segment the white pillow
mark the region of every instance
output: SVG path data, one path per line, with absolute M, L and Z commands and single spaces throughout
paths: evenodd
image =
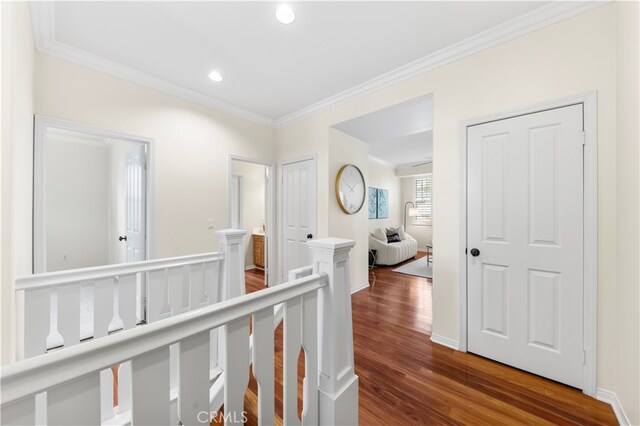
M 371 235 L 378 240 L 385 243 L 387 242 L 387 237 L 385 231 L 381 228 L 379 227 L 375 229 L 375 230 Z
M 402 241 L 406 240 L 408 238 L 407 237 L 404 230 L 404 226 L 402 225 L 398 226 L 400 227 L 394 228 L 388 228 L 387 232 L 388 231 L 390 231 L 393 233 L 397 233 Z

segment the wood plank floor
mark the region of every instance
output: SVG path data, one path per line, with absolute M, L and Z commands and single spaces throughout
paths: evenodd
M 353 313 L 354 347 L 356 373 L 359 377 L 359 417 L 361 425 L 406 425 L 467 424 L 471 425 L 558 424 L 602 425 L 618 423 L 609 405 L 583 395 L 579 390 L 470 354 L 462 353 L 434 343 L 430 341 L 432 318 L 432 288 L 430 280 L 392 272 L 395 267 L 376 267 L 370 273 L 371 287 L 354 294 L 352 299 Z M 281 327 L 276 333 L 276 411 L 282 413 L 282 336 Z M 253 270 L 246 273 L 247 292 L 252 292 L 264 288 L 262 271 Z M 254 425 L 256 383 L 253 379 L 246 397 L 250 423 Z M 305 370 L 299 365 L 299 377 Z

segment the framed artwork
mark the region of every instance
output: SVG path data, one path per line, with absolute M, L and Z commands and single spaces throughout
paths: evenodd
M 381 189 L 372 187 L 369 187 L 368 196 L 369 194 L 368 209 L 369 219 L 384 219 L 389 217 L 389 191 L 385 189 Z
M 376 219 L 377 217 L 377 188 L 375 188 L 369 187 L 368 192 L 368 198 L 369 196 L 368 205 L 368 215 L 369 219 Z
M 377 219 L 384 219 L 389 217 L 388 194 L 389 191 L 384 189 L 377 189 Z

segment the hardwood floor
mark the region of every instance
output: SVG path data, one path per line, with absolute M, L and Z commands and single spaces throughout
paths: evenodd
M 362 425 L 390 424 L 394 425 L 443 424 L 497 425 L 532 424 L 570 424 L 591 425 L 618 424 L 609 405 L 586 396 L 576 389 L 470 354 L 458 352 L 430 341 L 432 318 L 432 288 L 430 280 L 393 272 L 394 267 L 376 267 L 370 273 L 371 287 L 354 294 L 352 298 L 355 364 L 359 382 L 359 418 Z M 276 334 L 276 411 L 282 413 L 281 361 L 282 351 L 282 333 L 280 327 Z M 264 289 L 261 271 L 253 270 L 246 273 L 247 292 Z M 246 399 L 250 414 L 248 423 L 255 424 L 255 400 L 256 384 L 253 378 Z M 299 367 L 299 377 L 305 369 Z

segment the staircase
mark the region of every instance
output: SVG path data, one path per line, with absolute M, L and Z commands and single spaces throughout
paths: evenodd
M 120 266 L 129 269 L 115 273 L 113 269 L 76 271 L 75 278 L 63 280 L 61 273 L 45 274 L 18 280 L 17 284 L 25 296 L 25 360 L 3 368 L 0 377 L 2 411 L 0 421 L 4 424 L 173 424 L 194 425 L 224 420 L 224 424 L 237 424 L 253 418 L 259 424 L 273 424 L 280 420 L 276 415 L 274 333 L 280 311 L 283 317 L 282 390 L 282 424 L 357 424 L 358 377 L 354 375 L 348 253 L 355 242 L 337 239 L 314 240 L 308 243 L 313 254 L 313 266 L 290 272 L 289 281 L 245 296 L 242 231 L 220 231 L 221 251 L 193 259 L 152 261 Z M 79 318 L 80 285 L 92 281 L 94 288 L 94 312 L 93 337 L 80 343 L 80 324 L 71 323 L 67 318 Z M 52 329 L 47 312 L 38 311 L 33 303 L 45 310 L 51 303 L 52 288 L 58 292 L 57 331 L 65 341 L 62 350 L 51 350 L 46 343 Z M 146 281 L 146 319 L 140 327 L 131 321 L 134 283 Z M 112 288 L 113 311 L 106 316 L 95 294 L 110 294 L 105 288 Z M 304 361 L 303 397 L 302 412 L 298 414 L 298 358 Z M 117 395 L 118 405 L 114 407 L 112 366 L 119 365 Z M 122 330 L 113 330 L 113 317 L 122 318 Z M 251 377 L 254 391 L 246 392 Z M 254 408 L 245 407 L 245 396 Z M 33 312 L 41 312 L 33 322 Z

